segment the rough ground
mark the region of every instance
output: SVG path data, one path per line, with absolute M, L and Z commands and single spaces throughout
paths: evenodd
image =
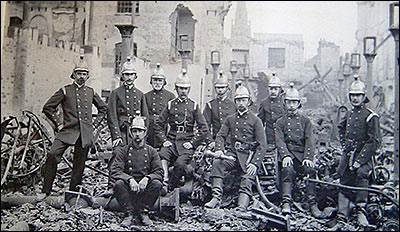
M 120 224 L 123 219 L 123 213 L 119 212 L 103 211 L 99 209 L 85 208 L 75 210 L 67 205 L 61 209 L 56 209 L 44 202 L 34 204 L 24 204 L 10 209 L 1 209 L 1 230 L 29 230 L 46 231 L 55 230 L 68 231 L 72 230 L 97 231 L 124 231 L 133 230 L 156 231 L 224 231 L 228 230 L 243 231 L 269 230 L 276 231 L 282 229 L 268 222 L 265 217 L 248 214 L 236 215 L 232 208 L 236 205 L 229 205 L 226 209 L 206 210 L 199 206 L 181 205 L 179 222 L 174 222 L 167 213 L 162 214 L 154 212 L 150 215 L 155 225 L 150 227 L 137 225 L 127 228 L 121 227 Z M 300 203 L 308 200 L 303 196 L 294 200 L 298 202 L 292 208 L 293 213 L 290 218 L 291 230 L 312 231 L 326 231 L 333 222 L 329 219 L 318 220 L 310 216 L 306 204 Z M 325 110 L 305 110 L 304 113 L 311 117 L 314 127 L 314 131 L 317 136 L 324 134 L 329 135 L 332 128 L 332 117 L 326 117 L 330 114 Z M 98 196 L 104 191 L 107 185 L 106 177 L 86 168 L 84 173 L 83 184 L 91 196 Z M 391 175 L 393 172 L 393 163 L 385 163 L 386 158 L 393 154 L 393 135 L 384 132 L 382 146 L 377 157 L 378 161 L 389 170 Z M 41 180 L 31 187 L 24 186 L 14 190 L 1 188 L 1 196 L 18 195 L 34 195 L 40 192 Z M 66 172 L 63 176 L 58 175 L 54 183 L 54 192 L 62 194 L 69 186 L 69 176 Z M 87 164 L 100 170 L 106 172 L 106 164 L 96 157 L 87 161 Z M 349 216 L 350 222 L 344 229 L 349 230 L 362 230 L 354 225 L 354 213 Z M 333 142 L 324 154 L 332 154 L 337 150 Z M 59 166 L 59 170 L 69 171 L 63 161 Z M 329 195 L 330 190 L 325 188 L 322 193 Z M 393 213 L 392 209 L 385 209 L 385 217 L 387 216 L 386 212 Z M 384 224 L 380 223 L 377 230 L 382 230 Z M 389 122 L 382 122 L 392 128 Z M 102 213 L 102 224 L 100 217 Z M 67 153 L 66 158 L 70 158 Z M 398 185 L 396 189 L 398 195 Z

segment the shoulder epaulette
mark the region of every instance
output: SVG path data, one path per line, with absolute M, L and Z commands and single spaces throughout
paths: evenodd
M 177 99 L 178 98 L 175 98 L 173 99 L 169 101 L 168 101 L 167 105 L 167 109 L 170 110 L 171 109 L 171 105 L 173 101 Z
M 371 109 L 367 108 L 366 108 L 370 113 L 367 118 L 366 121 L 367 122 L 369 122 L 374 116 L 378 117 L 380 116 Z
M 68 86 L 64 86 L 61 88 L 61 92 L 62 91 L 65 96 L 66 94 L 66 87 Z

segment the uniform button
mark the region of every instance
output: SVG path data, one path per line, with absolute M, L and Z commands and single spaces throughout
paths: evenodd
M 146 163 L 147 163 L 147 160 L 143 161 Z
M 156 108 L 153 108 L 153 112 L 155 109 Z M 154 115 L 156 115 L 155 113 Z
M 78 105 L 78 109 L 79 108 L 82 106 Z
M 128 98 L 131 96 L 127 95 L 127 99 Z
M 290 125 L 290 123 L 287 124 Z
M 128 159 L 128 163 L 131 163 L 133 161 L 129 160 Z
M 129 170 L 132 170 L 132 167 L 129 167 Z
M 129 104 L 129 101 L 127 101 L 127 104 Z
M 130 110 L 129 106 L 128 108 L 127 106 L 127 110 Z
M 291 129 L 288 129 L 288 131 L 291 131 Z

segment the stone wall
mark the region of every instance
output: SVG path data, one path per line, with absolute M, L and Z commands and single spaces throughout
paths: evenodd
M 250 53 L 250 59 L 252 62 L 251 68 L 252 72 L 264 72 L 269 73 L 275 70 L 283 82 L 294 81 L 306 82 L 309 78 L 302 75 L 304 64 L 304 43 L 301 35 L 291 34 L 282 34 L 260 33 L 254 33 L 253 39 L 251 44 Z M 272 70 L 268 67 L 268 48 L 285 48 L 285 67 Z
M 2 58 L 2 74 L 1 78 L 2 90 L 2 116 L 6 116 L 10 114 L 19 115 L 21 110 L 26 109 L 36 113 L 40 113 L 45 102 L 61 87 L 72 82 L 70 75 L 73 69 L 75 61 L 79 58 L 81 47 L 73 43 L 64 42 L 64 47 L 52 46 L 47 36 L 43 36 L 43 40 L 39 40 L 37 29 L 28 29 L 14 28 L 14 34 L 10 37 L 5 37 Z M 98 80 L 99 72 L 100 54 L 97 53 L 98 49 L 95 46 L 92 54 L 88 53 L 85 56 L 88 62 L 91 77 L 88 82 L 88 86 L 92 84 L 96 92 L 100 93 L 101 87 Z
M 357 40 L 357 46 L 353 52 L 357 52 L 361 54 L 361 67 L 359 72 L 361 77 L 366 76 L 367 72 L 367 64 L 365 59 L 362 54 L 363 52 L 363 38 L 367 36 L 377 36 L 377 46 L 379 46 L 376 52 L 377 54 L 373 63 L 373 76 L 372 74 L 373 85 L 380 85 L 383 87 L 385 95 L 385 105 L 386 109 L 390 109 L 391 105 L 394 105 L 394 83 L 395 51 L 395 47 L 394 40 L 389 30 L 389 4 L 393 1 L 357 1 L 358 7 L 358 22 L 357 31 L 355 37 Z

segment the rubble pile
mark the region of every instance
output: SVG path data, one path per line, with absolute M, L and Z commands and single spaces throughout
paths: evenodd
M 273 214 L 280 215 L 280 201 L 268 195 L 268 190 L 263 190 L 265 194 L 278 208 L 267 208 L 256 191 L 250 203 L 249 211 L 245 213 L 238 213 L 233 210 L 236 205 L 238 180 L 231 177 L 232 173 L 225 178 L 224 195 L 221 209 L 205 209 L 202 205 L 210 199 L 211 189 L 209 176 L 212 166 L 212 158 L 204 155 L 205 147 L 199 147 L 196 151 L 193 162 L 194 172 L 194 180 L 192 190 L 187 203 L 179 205 L 179 221 L 174 221 L 173 212 L 151 212 L 150 216 L 155 224 L 151 227 L 136 225 L 126 228 L 120 225 L 124 217 L 123 212 L 113 211 L 108 211 L 101 207 L 93 207 L 77 208 L 65 202 L 61 207 L 54 207 L 45 202 L 25 203 L 15 207 L 1 209 L 1 229 L 22 231 L 35 230 L 41 231 L 56 230 L 68 231 L 73 230 L 86 230 L 107 231 L 111 230 L 126 231 L 131 230 L 160 231 L 183 230 L 225 231 L 229 230 L 240 231 L 253 231 L 266 230 L 279 231 L 283 228 L 271 222 L 271 218 L 265 215 L 259 214 L 251 209 L 256 209 Z M 292 214 L 287 218 L 291 230 L 316 230 L 320 231 L 329 230 L 335 223 L 335 213 L 337 205 L 338 188 L 321 184 L 317 184 L 316 191 L 320 209 L 327 214 L 333 214 L 330 219 L 316 219 L 310 215 L 305 192 L 306 180 L 302 178 L 298 178 L 294 192 Z M 319 109 L 303 109 L 303 113 L 311 119 L 317 143 L 315 164 L 319 179 L 330 183 L 335 182 L 331 175 L 335 173 L 342 151 L 340 144 L 330 139 L 334 123 L 331 109 L 327 108 Z M 95 149 L 90 153 L 87 161 L 83 179 L 83 185 L 87 194 L 94 197 L 100 197 L 106 190 L 108 181 L 107 176 L 107 157 L 111 152 L 111 143 L 108 129 L 105 125 L 99 134 Z M 393 187 L 389 180 L 393 174 L 394 163 L 393 159 L 394 141 L 393 134 L 384 130 L 381 147 L 375 155 L 376 169 L 374 183 L 390 196 L 398 199 L 398 185 Z M 378 194 L 370 194 L 370 203 L 367 207 L 368 217 L 378 230 L 389 230 L 398 227 L 398 207 Z M 61 195 L 69 188 L 70 170 L 66 162 L 72 162 L 72 149 L 68 149 L 64 156 L 65 160 L 60 163 L 53 187 L 54 192 Z M 36 196 L 41 190 L 41 177 L 35 181 L 15 189 L 2 187 L 1 192 L 2 197 L 13 196 Z M 353 211 L 349 216 L 349 223 L 345 225 L 347 230 L 362 230 L 356 227 L 357 218 Z M 384 124 L 392 128 L 387 119 Z

